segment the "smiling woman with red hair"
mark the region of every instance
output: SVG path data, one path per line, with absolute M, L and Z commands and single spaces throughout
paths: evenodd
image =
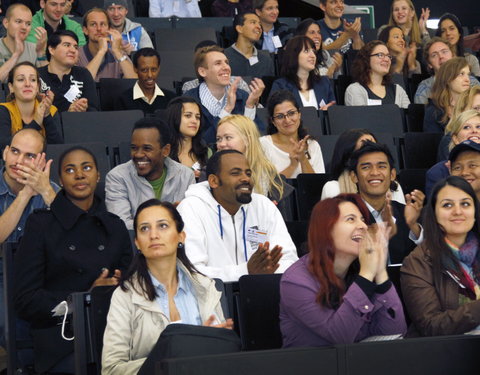
M 370 214 L 365 204 L 357 194 L 343 194 L 321 201 L 314 208 L 311 216 L 308 234 L 309 254 L 302 257 L 283 274 L 280 286 L 280 327 L 283 335 L 283 347 L 320 346 L 358 342 L 372 335 L 403 335 L 406 331 L 406 324 L 400 299 L 386 272 L 389 228 L 383 225 L 379 226 L 375 231 L 369 230 L 364 218 L 369 218 Z

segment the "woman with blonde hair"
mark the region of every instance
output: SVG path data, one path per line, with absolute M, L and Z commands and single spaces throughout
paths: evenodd
M 425 114 L 423 127 L 423 131 L 430 132 L 444 133 L 447 124 L 452 116 L 457 101 L 461 94 L 470 88 L 470 69 L 468 63 L 464 57 L 455 57 L 442 64 L 439 70 L 435 76 L 435 80 L 432 89 L 429 102 L 425 109 Z
M 231 115 L 221 119 L 217 126 L 216 144 L 218 150 L 234 149 L 243 153 L 247 160 L 252 171 L 255 192 L 267 196 L 273 200 L 278 200 L 283 196 L 284 185 L 281 178 L 274 165 L 267 159 L 259 140 L 260 134 L 255 123 L 250 119 L 241 115 Z
M 385 27 L 390 26 L 397 26 L 401 28 L 404 34 L 407 47 L 414 43 L 419 46 L 426 43 L 430 40 L 430 36 L 426 27 L 426 22 L 429 18 L 430 12 L 429 8 L 422 9 L 420 19 L 418 19 L 412 0 L 393 0 L 391 6 L 390 17 L 387 25 L 384 25 L 379 28 L 378 35 L 382 32 Z
M 480 143 L 480 113 L 475 110 L 471 109 L 461 113 L 457 117 L 453 118 L 449 125 L 450 129 L 451 139 L 448 148 L 449 153 L 457 144 L 467 140 L 470 140 L 477 143 Z M 448 154 L 445 159 L 439 162 L 427 171 L 426 178 L 426 187 L 425 185 L 426 195 L 428 195 L 436 182 L 450 175 L 449 170 L 449 165 L 447 164 Z

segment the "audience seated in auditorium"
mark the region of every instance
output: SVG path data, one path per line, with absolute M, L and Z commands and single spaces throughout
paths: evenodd
M 46 31 L 41 27 L 37 27 L 35 35 L 36 36 L 35 43 L 26 41 L 26 39 L 31 29 L 32 14 L 29 8 L 22 4 L 17 3 L 9 6 L 2 22 L 6 32 L 5 36 L 0 39 L 0 82 L 5 82 L 11 69 L 19 62 L 28 61 L 38 67 L 48 64 L 47 59 L 45 54 L 47 37 Z
M 44 151 L 45 139 L 39 132 L 33 129 L 24 129 L 17 132 L 3 151 L 3 157 L 4 165 L 0 179 L 0 242 L 17 243 L 24 234 L 25 225 L 27 218 L 34 210 L 49 207 L 59 189 L 56 184 L 49 180 L 51 161 L 46 162 Z M 4 344 L 5 306 L 2 302 L 0 306 L 0 343 Z M 0 257 L 0 295 L 3 295 L 3 257 Z
M 417 51 L 416 44 L 411 42 L 410 47 L 406 45 L 405 37 L 401 28 L 397 26 L 388 26 L 383 29 L 383 31 L 379 34 L 378 39 L 385 43 L 390 53 L 393 57 L 392 61 L 393 65 L 392 69 L 392 73 L 400 74 L 405 78 L 411 77 L 414 74 L 421 74 L 421 67 L 416 58 Z
M 450 153 L 449 157 L 450 167 L 450 175 L 457 176 L 464 178 L 472 187 L 478 199 L 480 196 L 480 143 L 472 140 L 466 140 L 454 147 Z M 480 120 L 477 124 L 480 136 Z
M 172 137 L 170 157 L 174 160 L 192 169 L 197 179 L 200 177 L 200 173 L 206 166 L 207 160 L 212 154 L 212 150 L 207 146 L 202 137 L 203 130 L 201 108 L 199 104 L 194 98 L 186 97 L 178 97 L 170 101 L 168 105 L 165 117 L 173 132 Z
M 354 82 L 347 87 L 345 94 L 345 104 L 348 106 L 360 106 L 390 104 L 396 104 L 401 108 L 408 108 L 410 101 L 405 91 L 400 85 L 391 83 L 391 74 L 390 69 L 393 57 L 384 43 L 378 40 L 369 42 L 359 51 L 354 60 L 352 68 L 352 74 Z
M 307 18 L 298 24 L 294 35 L 307 36 L 314 41 L 316 53 L 316 72 L 322 76 L 328 76 L 329 79 L 337 78 L 341 70 L 343 62 L 343 56 L 338 52 L 334 52 L 332 55 L 323 48 L 322 36 L 320 31 L 320 27 L 316 21 L 311 18 Z
M 469 65 L 472 75 L 476 76 L 480 76 L 480 66 L 478 58 L 474 55 L 465 51 L 464 42 L 464 31 L 459 19 L 454 14 L 446 13 L 440 17 L 436 34 L 438 36 L 449 42 L 453 49 L 457 57 L 465 57 Z
M 195 98 L 202 106 L 202 120 L 205 127 L 204 139 L 211 144 L 215 141 L 215 130 L 216 125 L 220 119 L 230 114 L 242 114 L 257 122 L 257 124 L 263 131 L 264 127 L 260 120 L 256 119 L 256 106 L 262 94 L 265 87 L 261 79 L 255 78 L 250 82 L 250 94 L 238 88 L 239 78 L 231 84 L 231 70 L 228 59 L 223 52 L 223 49 L 217 46 L 201 47 L 195 54 L 194 65 L 197 76 L 200 82 L 199 86 L 186 92 L 184 95 Z
M 96 82 L 103 78 L 137 78 L 131 61 L 123 49 L 122 40 L 122 36 L 119 31 L 110 28 L 110 22 L 107 14 L 105 10 L 98 8 L 93 8 L 85 13 L 83 20 L 83 31 L 88 38 L 88 43 L 79 50 L 79 58 L 78 65 L 87 68 Z
M 110 22 L 111 28 L 116 30 L 121 33 L 123 41 L 122 46 L 123 50 L 129 55 L 133 52 L 137 51 L 142 48 L 153 48 L 152 42 L 146 30 L 139 23 L 133 22 L 126 17 L 129 11 L 128 2 L 127 0 L 104 0 L 104 8 L 106 11 Z
M 54 95 L 53 102 L 60 112 L 66 111 L 75 112 L 95 111 L 99 109 L 99 105 L 95 82 L 87 69 L 75 65 L 78 60 L 78 40 L 76 34 L 67 30 L 60 30 L 53 33 L 49 38 L 47 44 L 49 61 L 48 65 L 39 69 L 41 92 L 52 91 Z
M 276 168 L 278 172 L 288 178 L 296 178 L 299 173 L 325 173 L 325 168 L 322 153 L 318 142 L 311 138 L 308 134 L 302 123 L 300 108 L 293 94 L 287 90 L 281 90 L 274 93 L 269 99 L 267 104 L 269 116 L 269 122 L 267 130 L 268 135 L 261 137 L 260 142 L 267 157 Z
M 25 128 L 31 128 L 39 131 L 46 137 L 47 143 L 63 143 L 63 139 L 60 131 L 61 127 L 60 123 L 60 119 L 57 108 L 52 103 L 55 95 L 50 91 L 47 91 L 40 100 L 38 99 L 39 91 L 39 77 L 38 72 L 35 66 L 29 62 L 23 62 L 16 65 L 10 72 L 8 78 L 8 88 L 10 93 L 6 103 L 0 103 L 0 148 L 6 147 L 11 137 L 19 130 Z
M 402 204 L 387 197 L 387 193 L 395 184 L 396 171 L 393 165 L 393 158 L 387 146 L 367 141 L 361 148 L 353 153 L 350 162 L 351 177 L 353 182 L 357 184 L 358 192 L 369 209 L 371 222 L 387 222 L 392 228 L 391 237 L 389 243 L 389 264 L 397 264 L 402 263 L 404 257 L 410 253 L 414 247 L 423 241 L 423 227 L 418 223 L 425 195 L 417 188 L 405 196 L 406 205 Z
M 423 128 L 423 132 L 429 132 L 444 133 L 446 125 L 452 116 L 455 105 L 459 97 L 462 93 L 470 88 L 470 78 L 469 80 L 470 69 L 468 63 L 464 57 L 455 57 L 442 64 L 437 74 L 433 84 L 429 102 L 425 109 Z
M 189 90 L 193 89 L 199 86 L 200 82 L 198 78 L 192 80 L 184 82 L 182 86 L 182 94 L 184 94 Z M 217 46 L 216 42 L 209 40 L 205 40 L 200 42 L 196 45 L 194 51 L 194 55 L 201 47 Z M 240 79 L 238 86 L 238 88 L 250 94 L 250 89 L 245 81 L 241 77 L 237 77 Z M 235 76 L 230 76 L 230 85 L 238 78 Z
M 464 141 L 469 140 L 480 143 L 480 113 L 474 110 L 467 110 L 464 112 L 460 112 L 457 117 L 453 118 L 452 119 L 449 124 L 449 130 L 450 142 L 448 146 L 449 152 L 457 145 Z M 427 171 L 426 175 L 425 194 L 430 197 L 430 193 L 434 185 L 440 180 L 448 176 L 449 174 L 449 166 L 446 164 L 448 156 L 447 157 L 433 166 Z
M 200 9 L 198 3 L 201 0 L 180 0 L 176 1 L 166 0 L 149 0 L 149 7 L 148 16 L 151 17 L 166 18 L 174 16 L 181 18 L 197 18 L 202 17 Z
M 233 17 L 240 14 L 252 11 L 252 0 L 216 0 L 212 2 L 211 9 L 214 17 Z
M 80 47 L 86 44 L 86 39 L 81 26 L 79 23 L 71 19 L 65 15 L 66 7 L 66 1 L 50 0 L 40 0 L 40 5 L 42 9 L 36 12 L 33 17 L 31 26 L 31 30 L 28 36 L 27 41 L 34 43 L 37 43 L 37 33 L 36 31 L 37 27 L 41 27 L 45 29 L 47 33 L 47 38 L 54 32 L 58 30 L 68 30 L 72 31 L 77 35 Z
M 364 44 L 361 31 L 361 20 L 359 16 L 351 20 L 343 18 L 345 7 L 344 0 L 319 0 L 319 7 L 324 13 L 324 18 L 318 21 L 320 27 L 325 50 L 338 50 L 343 54 L 351 49 L 358 50 L 362 48 Z
M 379 35 L 387 26 L 396 26 L 402 29 L 405 39 L 407 47 L 414 45 L 415 47 L 425 45 L 430 39 L 430 35 L 427 29 L 427 21 L 430 15 L 430 11 L 428 7 L 422 9 L 420 18 L 417 16 L 413 2 L 410 0 L 393 0 L 391 4 L 390 16 L 388 24 L 381 26 L 378 31 Z
M 479 266 L 479 228 L 480 220 L 478 200 L 471 185 L 461 177 L 450 176 L 436 184 L 426 207 L 424 217 L 425 241 L 406 258 L 401 269 L 401 280 L 403 299 L 412 322 L 407 337 L 423 336 L 458 335 L 476 329 L 480 323 L 480 312 L 478 307 L 480 303 L 478 299 L 480 279 L 478 272 Z
M 131 160 L 116 167 L 107 174 L 105 187 L 106 195 L 106 205 L 108 210 L 117 215 L 124 221 L 128 229 L 133 229 L 133 218 L 139 205 L 147 199 L 156 198 L 163 201 L 176 202 L 182 200 L 189 185 L 195 182 L 194 174 L 191 169 L 169 158 L 172 139 L 172 130 L 164 121 L 157 118 L 144 118 L 136 122 L 133 128 L 131 139 Z
M 158 76 L 160 72 L 160 56 L 157 51 L 152 48 L 142 48 L 135 53 L 133 57 L 134 72 L 138 75 L 138 79 L 134 86 L 121 94 L 114 105 L 115 110 L 129 110 L 138 109 L 146 113 L 152 114 L 157 110 L 166 108 L 170 100 L 177 95 L 173 92 L 159 87 L 156 82 Z
M 432 85 L 434 84 L 435 76 L 439 70 L 441 65 L 455 56 L 454 52 L 448 42 L 438 37 L 433 37 L 429 42 L 425 44 L 423 51 L 423 59 L 427 64 L 428 69 L 434 74 L 432 76 L 420 82 L 414 97 L 414 102 L 418 104 L 428 104 L 428 100 L 431 96 Z M 471 86 L 480 84 L 476 78 L 472 76 L 469 76 Z
M 172 204 L 154 199 L 150 199 L 140 205 L 134 219 L 135 241 L 138 251 L 128 272 L 121 280 L 120 285 L 113 294 L 108 314 L 102 353 L 102 375 L 124 375 L 144 373 L 143 365 L 156 343 L 163 330 L 171 323 L 180 322 L 184 324 L 201 325 L 232 329 L 234 322 L 230 319 L 225 320 L 220 302 L 221 294 L 215 287 L 215 282 L 197 271 L 185 254 L 188 243 L 185 244 L 184 224 L 180 215 Z M 156 244 L 159 240 L 163 241 L 162 248 Z
M 124 223 L 115 215 L 108 213 L 101 198 L 95 195 L 95 189 L 100 178 L 94 154 L 82 147 L 75 146 L 63 153 L 59 160 L 59 173 L 62 190 L 58 193 L 48 209 L 37 210 L 28 217 L 23 237 L 15 257 L 14 293 L 15 297 L 15 309 L 19 317 L 31 323 L 35 360 L 35 370 L 40 373 L 48 372 L 57 373 L 74 373 L 73 342 L 62 339 L 62 316 L 52 317 L 52 310 L 74 292 L 85 292 L 98 285 L 116 285 L 121 275 L 129 266 L 132 256 L 131 242 Z M 64 333 L 67 338 L 74 334 L 67 328 Z
M 278 20 L 279 14 L 279 5 L 277 0 L 253 0 L 253 9 L 260 20 L 262 29 L 262 33 L 259 40 L 255 44 L 256 47 L 261 50 L 266 50 L 272 53 L 276 53 L 278 49 L 283 47 L 292 35 L 287 24 L 282 23 Z
M 243 153 L 252 170 L 253 190 L 255 193 L 264 195 L 277 202 L 281 200 L 284 195 L 289 195 L 286 190 L 290 190 L 281 178 L 276 168 L 267 158 L 259 141 L 260 135 L 254 122 L 246 117 L 239 115 L 233 115 L 225 117 L 218 122 L 217 129 L 216 140 L 217 150 L 225 150 L 232 149 Z
M 237 40 L 233 45 L 225 49 L 224 52 L 228 59 L 231 68 L 232 74 L 239 76 L 250 76 L 254 77 L 271 76 L 275 75 L 273 60 L 268 51 L 259 50 L 254 46 L 262 34 L 262 28 L 259 17 L 253 13 L 246 13 L 235 16 L 233 21 L 233 25 L 237 34 Z
M 353 152 L 358 150 L 367 140 L 376 143 L 377 141 L 373 133 L 366 129 L 350 129 L 345 131 L 339 136 L 334 148 L 328 172 L 332 175 L 333 180 L 329 181 L 324 185 L 322 190 L 321 199 L 332 198 L 341 193 L 358 193 L 357 186 L 350 177 L 350 172 L 348 162 Z M 405 199 L 401 185 L 396 182 L 396 189 L 390 191 L 392 195 L 391 199 L 400 203 L 405 204 Z
M 390 280 L 386 268 L 388 257 L 388 237 L 392 229 L 384 223 L 378 224 L 375 232 L 369 229 L 367 223 L 372 223 L 366 206 L 358 194 L 343 194 L 317 203 L 313 209 L 308 232 L 308 243 L 309 253 L 301 258 L 288 269 L 282 276 L 280 284 L 280 325 L 283 341 L 283 347 L 308 347 L 355 343 L 371 336 L 390 335 L 402 336 L 407 330 L 402 304 L 393 284 Z
M 279 90 L 287 90 L 293 93 L 297 102 L 303 107 L 313 107 L 316 109 L 326 110 L 336 102 L 335 96 L 329 78 L 318 75 L 316 68 L 316 60 L 317 56 L 314 41 L 306 36 L 296 36 L 289 40 L 284 49 L 281 71 L 282 77 L 274 81 L 270 92 L 270 95 Z
M 179 204 L 178 209 L 185 223 L 186 240 L 185 245 L 187 256 L 198 270 L 209 277 L 222 279 L 224 281 L 238 281 L 241 275 L 281 273 L 297 260 L 296 250 L 279 210 L 267 197 L 252 192 L 253 185 L 251 169 L 244 155 L 235 150 L 222 150 L 213 155 L 207 163 L 207 181 L 190 186 L 183 201 Z

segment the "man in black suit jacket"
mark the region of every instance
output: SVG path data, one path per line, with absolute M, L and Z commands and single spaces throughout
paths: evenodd
M 395 185 L 396 170 L 393 166 L 393 158 L 387 146 L 367 141 L 359 150 L 355 151 L 350 160 L 350 176 L 357 185 L 359 193 L 366 204 L 371 214 L 370 222 L 386 222 L 393 227 L 389 245 L 389 264 L 402 263 L 404 257 L 410 253 L 416 245 L 420 244 L 423 239 L 423 229 L 418 221 L 423 205 L 424 195 L 421 191 L 415 190 L 406 196 L 406 205 L 393 201 L 387 196 L 391 188 L 392 180 Z

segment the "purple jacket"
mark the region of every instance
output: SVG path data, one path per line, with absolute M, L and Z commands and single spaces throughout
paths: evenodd
M 343 298 L 343 302 L 336 310 L 325 307 L 315 301 L 319 288 L 319 283 L 307 269 L 308 259 L 308 254 L 301 258 L 283 273 L 280 285 L 280 324 L 283 340 L 283 347 L 294 347 L 319 346 L 351 343 L 360 341 L 370 336 L 379 335 L 405 334 L 407 329 L 402 304 L 393 285 L 383 294 L 374 294 L 372 301 L 355 282 L 351 284 Z

